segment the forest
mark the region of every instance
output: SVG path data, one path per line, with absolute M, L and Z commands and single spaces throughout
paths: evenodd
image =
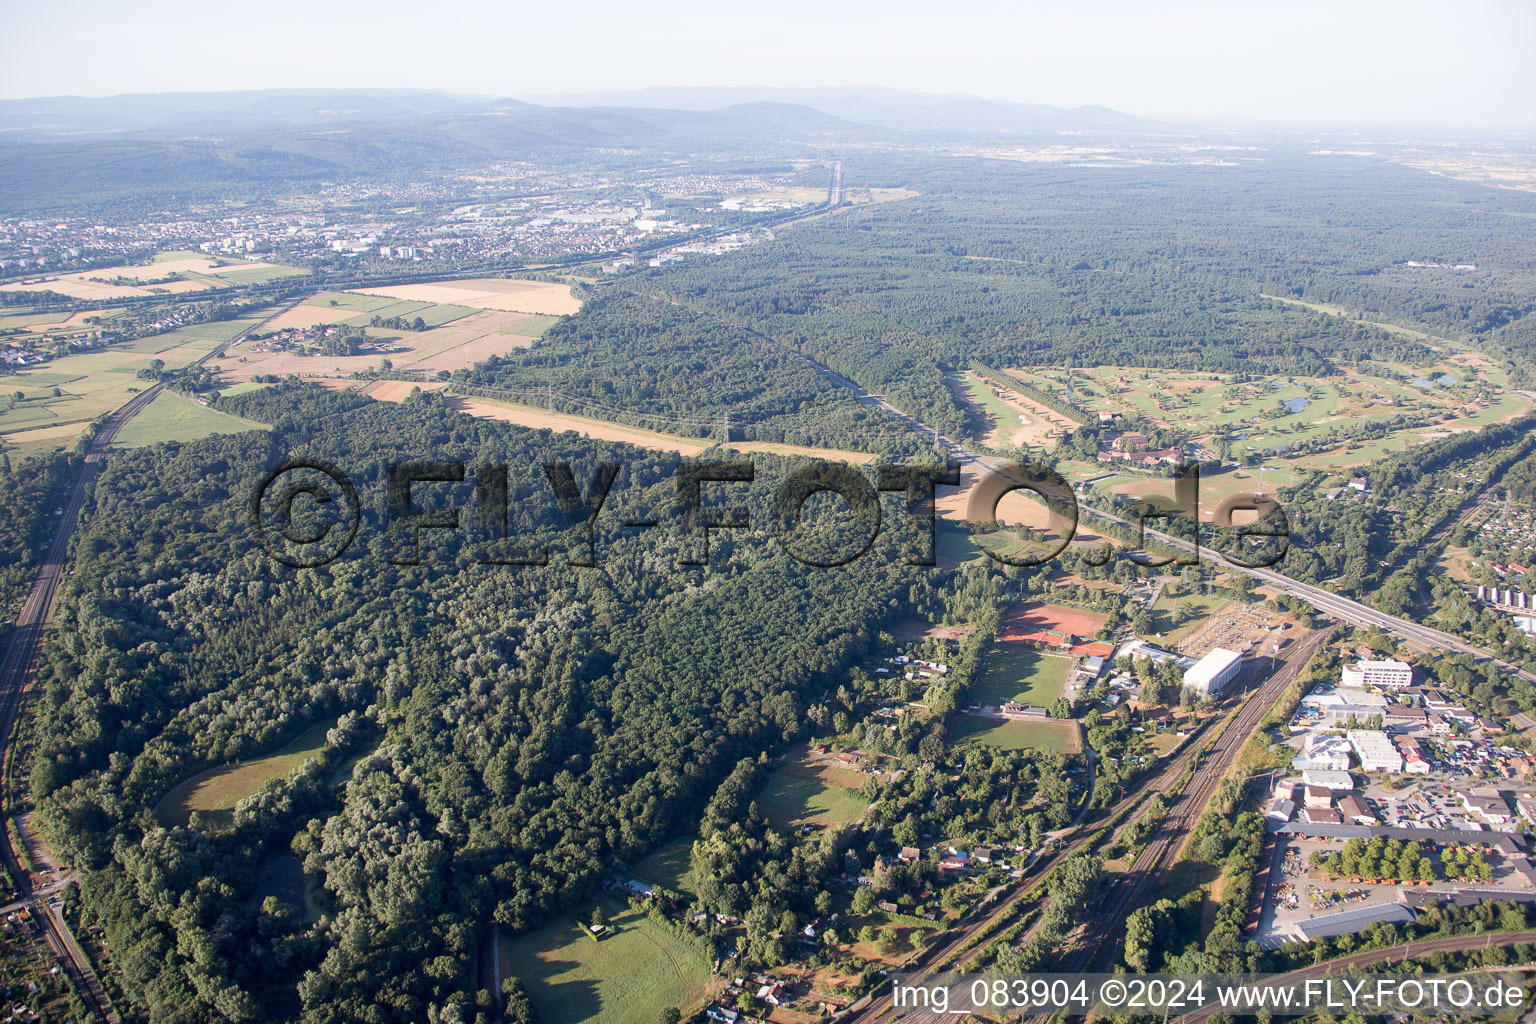
M 274 425 L 271 433 L 229 435 L 114 454 L 92 493 L 60 616 L 64 626 L 45 651 L 31 784 L 43 833 L 79 874 L 87 916 L 104 924 L 130 994 L 158 1021 L 469 1021 L 488 1010 L 475 988 L 474 957 L 488 921 L 521 931 L 589 895 L 609 872 L 691 826 L 736 764 L 804 735 L 812 707 L 891 622 L 936 613 L 945 570 L 905 565 L 898 530 L 883 551 L 834 570 L 814 570 L 787 556 L 766 526 L 715 533 L 709 567 L 679 566 L 682 538 L 626 530 L 604 514 L 598 569 L 575 569 L 562 554 L 572 543 L 542 477 L 543 462 L 622 462 L 626 494 L 612 497 L 617 512 L 672 503 L 678 458 L 469 418 L 425 393 L 396 406 L 294 382 L 219 400 L 221 409 Z M 509 467 L 508 534 L 557 554 L 546 566 L 485 567 L 474 544 L 423 539 L 420 565 L 397 565 L 380 503 L 384 462 L 429 454 Z M 253 486 L 272 463 L 309 454 L 349 468 L 367 501 L 358 545 L 325 568 L 294 570 L 265 558 L 245 514 Z M 170 788 L 201 770 L 266 753 L 315 723 L 331 724 L 323 752 L 292 777 L 271 781 L 236 807 L 229 827 L 162 825 L 154 810 Z M 292 858 L 302 866 L 319 917 L 256 886 L 262 869 Z M 766 456 L 745 498 L 768 524 L 776 460 Z M 417 503 L 468 497 L 466 485 L 417 485 Z

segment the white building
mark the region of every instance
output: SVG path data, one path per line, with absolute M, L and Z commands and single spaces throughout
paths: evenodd
M 1292 759 L 1292 768 L 1296 770 L 1318 770 L 1338 772 L 1345 772 L 1349 767 L 1352 748 L 1345 737 L 1313 734 L 1309 736 L 1300 753 Z
M 1401 772 L 1403 768 L 1403 757 L 1384 732 L 1375 730 L 1357 730 L 1348 731 L 1348 739 L 1360 761 L 1362 770 L 1369 773 L 1382 771 Z
M 1358 688 L 1368 685 L 1374 687 L 1395 689 L 1412 685 L 1412 667 L 1405 662 L 1394 660 L 1364 660 L 1352 665 L 1345 666 L 1341 673 L 1341 687 Z
M 1184 673 L 1183 686 L 1192 689 L 1205 696 L 1215 696 L 1220 694 L 1224 688 L 1242 669 L 1241 653 L 1219 648 L 1215 648 Z
M 1326 726 L 1346 725 L 1352 717 L 1357 722 L 1365 722 L 1374 716 L 1383 715 L 1387 705 L 1387 699 L 1379 694 L 1372 694 L 1358 688 L 1337 688 L 1319 686 L 1301 700 L 1301 708 L 1316 714 L 1320 720 L 1319 724 Z
M 1354 783 L 1348 772 L 1340 770 L 1308 770 L 1303 772 L 1303 783 L 1307 786 L 1314 786 L 1327 789 L 1331 792 L 1351 792 L 1354 788 Z

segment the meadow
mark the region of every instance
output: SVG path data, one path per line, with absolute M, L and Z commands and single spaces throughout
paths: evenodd
M 35 366 L 21 369 L 8 376 L 0 392 L 21 392 L 22 398 L 0 413 L 0 433 L 7 447 L 26 454 L 67 447 L 79 437 L 87 423 L 122 406 L 130 398 L 152 384 L 136 375 L 158 358 L 166 369 L 179 369 L 203 357 L 255 321 L 235 320 L 193 326 L 95 351 L 72 354 Z
M 787 762 L 770 774 L 756 800 L 762 814 L 777 828 L 788 829 L 811 825 L 827 826 L 847 823 L 860 819 L 869 804 L 860 791 L 865 777 L 851 771 L 808 763 L 804 757 L 791 757 Z
M 132 448 L 169 441 L 188 442 L 216 434 L 236 433 L 251 430 L 269 430 L 269 425 L 240 418 L 200 404 L 190 398 L 168 391 L 163 391 L 122 427 L 112 443 L 113 448 Z
M 164 826 L 187 825 L 192 811 L 200 812 L 207 823 L 215 827 L 224 827 L 232 822 L 234 809 L 240 801 L 252 795 L 268 780 L 290 777 L 310 758 L 319 756 L 326 745 L 326 734 L 335 723 L 330 720 L 313 724 L 287 745 L 269 755 L 210 769 L 192 777 L 168 792 L 155 809 L 156 816 Z
M 950 720 L 949 729 L 952 739 L 960 745 L 974 743 L 1006 749 L 1045 749 L 1068 753 L 1082 753 L 1082 742 L 1077 722 L 1072 720 L 1040 719 L 997 719 L 974 715 L 957 715 Z
M 700 1006 L 711 974 L 698 951 L 626 904 L 605 895 L 535 931 L 513 938 L 498 937 L 495 944 L 499 977 L 517 976 L 522 982 L 542 1024 L 576 1024 L 600 1019 L 604 1024 L 655 1024 L 663 1007 L 676 1006 L 686 1015 Z M 587 920 L 595 906 L 601 907 L 614 934 L 594 942 L 576 922 Z

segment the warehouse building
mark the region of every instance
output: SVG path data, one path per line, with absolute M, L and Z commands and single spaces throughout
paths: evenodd
M 1362 770 L 1366 772 L 1401 772 L 1403 768 L 1403 757 L 1384 732 L 1377 730 L 1361 730 L 1357 729 L 1348 731 L 1347 736 L 1352 747 L 1360 760 Z
M 1218 696 L 1229 682 L 1238 675 L 1242 668 L 1242 654 L 1222 648 L 1214 648 L 1184 673 L 1183 685 L 1204 696 L 1211 697 Z

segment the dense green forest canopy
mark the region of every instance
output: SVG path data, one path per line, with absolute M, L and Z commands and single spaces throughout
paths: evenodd
M 1067 168 L 977 160 L 919 164 L 870 158 L 845 164 L 845 176 L 919 190 L 917 198 L 868 206 L 782 228 L 774 242 L 709 261 L 694 260 L 645 271 L 623 286 L 663 296 L 774 338 L 875 390 L 944 431 L 961 431 L 967 414 L 946 379 L 974 358 L 993 366 L 1117 364 L 1226 372 L 1324 374 L 1366 360 L 1426 363 L 1434 358 L 1425 340 L 1372 323 L 1423 325 L 1442 337 L 1477 344 L 1528 373 L 1536 296 L 1536 261 L 1531 257 L 1536 197 L 1458 183 L 1377 161 L 1273 156 L 1229 167 Z M 1476 271 L 1406 267 L 1409 260 L 1475 263 Z M 1351 315 L 1331 315 L 1280 299 L 1340 306 Z
M 273 430 L 114 453 L 93 491 L 60 619 L 63 626 L 45 658 L 31 783 L 45 834 L 82 876 L 85 903 L 105 924 L 129 989 L 157 1021 L 420 1021 L 454 1003 L 473 1016 L 477 938 L 490 920 L 525 929 L 588 894 L 616 864 L 636 859 L 696 816 L 735 763 L 803 734 L 806 710 L 894 621 L 932 613 L 942 570 L 905 566 L 899 547 L 913 538 L 893 529 L 889 545 L 836 571 L 795 563 L 768 534 L 768 510 L 783 461 L 766 456 L 739 499 L 755 512 L 752 530 L 717 532 L 708 569 L 678 566 L 683 539 L 665 531 L 624 531 L 618 517 L 675 503 L 677 457 L 473 419 L 424 394 L 397 406 L 292 383 L 220 401 L 232 413 L 273 423 Z M 429 457 L 508 467 L 510 534 L 556 551 L 550 565 L 499 569 L 477 564 L 474 546 L 425 541 L 420 566 L 395 565 L 381 514 L 384 464 Z M 366 508 L 357 546 L 328 567 L 295 571 L 270 561 L 255 545 L 245 513 L 252 488 L 272 464 L 317 455 L 353 473 Z M 321 758 L 239 805 L 228 828 L 162 826 L 153 810 L 171 788 L 202 769 L 270 752 L 313 723 L 335 723 Z M 541 464 L 569 460 L 584 487 L 596 458 L 622 463 L 624 479 L 601 529 L 598 568 L 575 570 L 559 555 L 568 545 Z M 261 867 L 289 854 L 300 859 L 324 915 L 313 921 L 255 888 Z M 414 492 L 422 504 L 469 498 L 469 482 Z M 807 508 L 830 538 L 847 516 Z

